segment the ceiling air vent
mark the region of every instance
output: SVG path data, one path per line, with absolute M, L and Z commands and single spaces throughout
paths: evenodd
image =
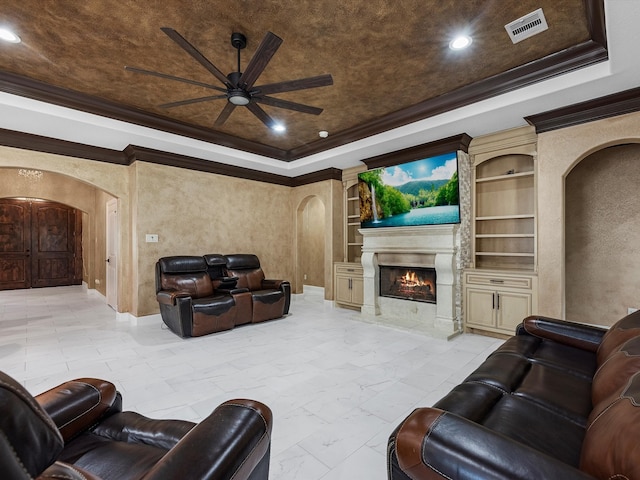
M 532 12 L 504 26 L 508 34 L 514 44 L 548 29 L 548 27 L 542 8 Z

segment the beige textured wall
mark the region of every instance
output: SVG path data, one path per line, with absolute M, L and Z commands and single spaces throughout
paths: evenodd
M 538 313 L 549 316 L 565 318 L 565 180 L 570 171 L 583 159 L 593 153 L 609 146 L 640 142 L 640 113 L 634 113 L 540 134 L 538 138 L 538 196 L 538 255 L 539 301 Z M 613 311 L 621 301 L 609 298 Z M 611 285 L 614 291 L 616 285 Z
M 566 195 L 566 264 L 566 315 L 568 319 L 590 323 L 610 325 L 625 315 L 628 307 L 640 308 L 640 290 L 638 284 L 640 268 L 640 243 L 635 240 L 640 237 L 640 196 L 637 191 L 640 184 L 640 144 L 607 147 L 584 158 L 567 176 L 565 189 Z
M 141 162 L 136 162 L 131 168 L 135 170 L 134 257 L 138 275 L 135 315 L 139 316 L 159 312 L 155 297 L 154 266 L 159 257 L 174 255 L 201 255 L 209 253 L 253 253 L 257 255 L 268 278 L 281 279 L 292 279 L 294 270 L 293 257 L 291 253 L 294 236 L 294 230 L 291 201 L 291 188 L 277 185 Z M 145 243 L 145 234 L 159 234 L 159 243 Z

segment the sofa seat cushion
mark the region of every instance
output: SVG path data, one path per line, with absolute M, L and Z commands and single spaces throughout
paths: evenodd
M 200 313 L 212 316 L 219 316 L 229 311 L 235 306 L 235 302 L 232 296 L 228 295 L 218 295 L 210 297 L 194 299 L 192 304 L 194 313 Z
M 86 432 L 68 444 L 58 460 L 72 464 L 90 472 L 103 480 L 129 480 L 142 478 L 168 451 L 151 445 L 133 443 L 117 442 L 90 432 Z
M 509 353 L 516 355 L 521 355 L 529 361 L 557 368 L 588 379 L 592 378 L 597 368 L 596 359 L 596 355 L 592 352 L 532 336 L 524 335 L 517 335 L 510 338 L 492 354 Z
M 481 424 L 494 431 L 502 434 L 520 443 L 544 453 L 574 467 L 578 467 L 580 459 L 581 449 L 585 431 L 583 426 L 539 404 L 515 395 L 505 395 L 490 412 L 488 416 Z
M 284 298 L 284 292 L 280 290 L 258 290 L 251 292 L 254 302 L 258 302 L 266 304 L 273 304 L 278 302 Z
M 592 409 L 591 394 L 591 382 L 585 378 L 568 373 L 559 369 L 540 364 L 532 364 L 531 368 L 521 384 L 513 394 L 541 405 L 570 420 L 577 423 L 582 427 L 586 427 L 588 417 Z

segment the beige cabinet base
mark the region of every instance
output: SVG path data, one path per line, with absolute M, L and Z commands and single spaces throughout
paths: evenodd
M 525 317 L 535 313 L 537 301 L 537 277 L 532 274 L 521 274 L 508 272 L 468 270 L 464 274 L 464 306 L 465 330 L 482 333 L 513 335 L 516 327 Z
M 361 265 L 357 263 L 351 263 L 341 262 L 334 264 L 334 268 L 335 302 L 337 306 L 353 308 L 360 308 L 363 303 L 363 270 Z

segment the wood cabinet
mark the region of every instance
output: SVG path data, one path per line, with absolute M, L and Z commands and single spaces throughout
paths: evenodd
M 469 152 L 473 165 L 472 188 L 472 267 L 465 270 L 464 289 L 465 329 L 512 335 L 515 327 L 526 316 L 536 312 L 537 297 L 536 186 L 536 148 L 537 140 L 534 127 L 523 127 L 474 139 L 470 144 Z
M 358 264 L 346 263 L 334 263 L 335 287 L 335 303 L 341 306 L 354 307 L 359 308 L 363 303 L 363 268 Z
M 464 285 L 466 309 L 466 329 L 473 331 L 477 330 L 495 333 L 512 335 L 516 326 L 521 322 L 523 318 L 533 313 L 533 300 L 537 290 L 537 279 L 536 275 L 516 274 L 506 274 L 502 272 L 480 272 L 466 271 L 464 277 Z

